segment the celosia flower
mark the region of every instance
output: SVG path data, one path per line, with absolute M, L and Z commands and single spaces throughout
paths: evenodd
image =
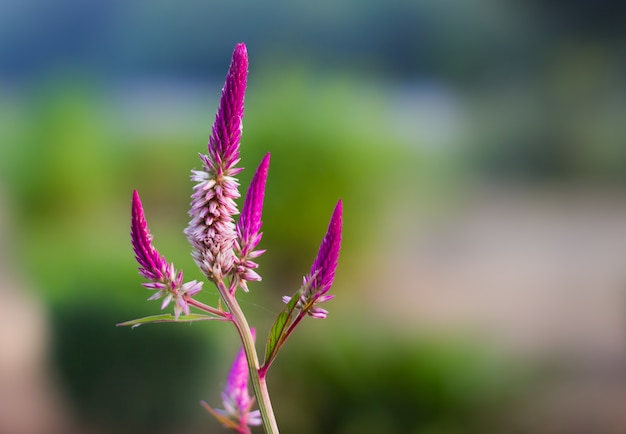
M 249 432 L 248 426 L 256 426 L 261 424 L 261 418 L 259 410 L 250 411 L 255 401 L 249 394 L 248 388 L 249 370 L 245 352 L 242 346 L 231 367 L 226 385 L 221 395 L 223 405 L 225 409 L 214 409 L 204 402 L 202 402 L 203 406 L 221 422 L 227 427 L 234 429 L 240 432 Z M 255 331 L 253 327 L 251 330 L 253 340 L 255 336 Z
M 298 309 L 305 310 L 307 314 L 315 318 L 326 318 L 328 311 L 315 305 L 333 299 L 334 295 L 326 295 L 333 283 L 338 260 L 339 253 L 341 242 L 342 220 L 342 203 L 341 199 L 337 204 L 332 215 L 327 232 L 321 244 L 316 258 L 313 263 L 310 274 L 304 277 L 303 282 L 303 288 L 305 288 L 296 306 Z M 285 303 L 290 302 L 291 297 L 287 296 L 282 298 Z
M 181 313 L 189 314 L 189 307 L 185 297 L 191 297 L 199 292 L 202 288 L 202 282 L 192 281 L 183 284 L 183 272 L 175 270 L 174 264 L 168 264 L 165 258 L 152 246 L 152 237 L 146 223 L 143 209 L 138 192 L 133 190 L 131 218 L 131 237 L 136 259 L 140 266 L 138 273 L 151 282 L 142 285 L 157 292 L 148 299 L 155 300 L 164 297 L 161 308 L 166 308 L 173 299 L 175 318 L 178 319 Z
M 185 232 L 192 246 L 192 255 L 196 263 L 209 279 L 215 281 L 230 273 L 236 260 L 233 250 L 236 234 L 235 226 L 233 218 L 238 212 L 235 200 L 240 197 L 236 176 L 242 169 L 234 166 L 239 162 L 239 150 L 242 128 L 242 119 L 244 108 L 244 98 L 248 68 L 248 59 L 245 44 L 238 44 L 235 48 L 209 141 L 207 155 L 200 155 L 203 165 L 202 170 L 192 172 L 192 181 L 196 182 L 192 196 L 191 208 L 189 212 L 191 220 Z
M 266 251 L 264 250 L 255 250 L 262 237 L 260 230 L 262 223 L 261 219 L 265 190 L 270 158 L 270 154 L 268 152 L 259 165 L 253 177 L 244 202 L 241 215 L 236 227 L 237 233 L 237 241 L 235 247 L 238 258 L 236 276 L 239 285 L 244 291 L 248 291 L 246 281 L 261 281 L 260 275 L 254 270 L 258 268 L 258 264 L 252 260 L 258 257 Z

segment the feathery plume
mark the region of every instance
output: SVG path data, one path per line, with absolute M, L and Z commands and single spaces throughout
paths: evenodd
M 199 154 L 203 165 L 202 170 L 192 171 L 191 179 L 195 182 L 190 211 L 191 220 L 184 232 L 192 246 L 192 255 L 197 265 L 210 280 L 215 281 L 230 273 L 236 261 L 233 249 L 236 236 L 235 224 L 233 218 L 238 212 L 235 200 L 239 198 L 238 183 L 235 177 L 242 169 L 235 167 L 239 160 L 239 148 L 242 130 L 242 121 L 248 66 L 248 59 L 245 45 L 241 43 L 236 45 L 223 89 L 215 120 L 209 140 L 207 155 Z
M 236 274 L 236 278 L 240 287 L 248 293 L 247 281 L 261 281 L 261 276 L 255 270 L 259 266 L 253 260 L 265 252 L 265 250 L 255 250 L 263 235 L 260 231 L 262 224 L 262 211 L 267 177 L 270 159 L 270 155 L 268 152 L 262 160 L 257 169 L 253 177 L 247 193 L 245 199 L 241 215 L 236 227 L 237 233 L 237 241 L 235 247 L 238 259 Z
M 325 318 L 328 313 L 325 309 L 316 306 L 316 304 L 325 302 L 333 298 L 333 295 L 326 295 L 333 283 L 338 261 L 341 242 L 342 222 L 342 201 L 339 200 L 332 215 L 327 232 L 321 244 L 317 255 L 313 263 L 310 274 L 304 277 L 303 282 L 303 288 L 305 288 L 296 307 L 302 310 L 306 310 L 307 314 L 315 318 Z M 283 300 L 287 304 L 291 298 L 284 295 Z
M 157 292 L 147 300 L 154 300 L 164 297 L 161 308 L 166 308 L 173 299 L 175 318 L 178 319 L 181 313 L 189 314 L 189 307 L 185 297 L 191 297 L 199 292 L 202 288 L 202 282 L 192 281 L 183 284 L 183 272 L 175 270 L 174 264 L 168 264 L 165 258 L 152 246 L 152 237 L 147 226 L 141 201 L 138 192 L 134 189 L 132 200 L 131 223 L 131 238 L 136 260 L 139 264 L 139 274 L 151 282 L 142 284 L 147 288 Z
M 205 402 L 201 402 L 204 407 L 219 421 L 227 427 L 243 433 L 249 432 L 248 426 L 254 426 L 262 424 L 259 410 L 250 411 L 256 400 L 250 396 L 248 391 L 249 369 L 244 349 L 242 346 L 234 360 L 224 389 L 221 396 L 224 409 L 214 409 Z M 255 329 L 251 327 L 251 333 L 254 341 L 255 336 Z

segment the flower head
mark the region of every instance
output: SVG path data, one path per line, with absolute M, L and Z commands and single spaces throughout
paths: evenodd
M 192 181 L 196 182 L 192 196 L 191 208 L 189 212 L 191 220 L 185 232 L 192 246 L 192 255 L 196 263 L 207 277 L 214 281 L 230 273 L 235 263 L 233 248 L 236 237 L 236 232 L 233 218 L 238 212 L 235 200 L 240 197 L 236 176 L 242 169 L 235 167 L 239 160 L 239 150 L 242 128 L 242 122 L 248 66 L 248 59 L 245 44 L 236 45 L 223 89 L 217 113 L 208 144 L 208 151 L 206 155 L 199 155 L 203 164 L 202 170 L 192 172 Z
M 241 215 L 236 227 L 237 233 L 237 242 L 235 248 L 238 258 L 236 277 L 241 287 L 247 292 L 248 290 L 246 281 L 261 281 L 260 275 L 254 271 L 259 265 L 251 260 L 258 257 L 266 251 L 264 250 L 254 250 L 262 238 L 262 233 L 260 230 L 262 223 L 261 219 L 265 190 L 270 158 L 270 154 L 268 152 L 259 165 L 254 175 L 247 193 L 245 199 Z
M 139 264 L 139 274 L 151 282 L 142 285 L 157 292 L 148 299 L 154 300 L 164 297 L 161 308 L 165 309 L 173 299 L 175 301 L 174 308 L 175 317 L 177 320 L 181 313 L 189 314 L 189 307 L 185 297 L 191 297 L 199 292 L 202 288 L 202 282 L 192 281 L 183 284 L 183 270 L 177 272 L 173 264 L 168 264 L 165 258 L 152 246 L 152 237 L 146 223 L 143 209 L 138 192 L 134 190 L 132 199 L 131 222 L 131 238 L 136 259 Z
M 262 424 L 259 410 L 250 411 L 254 403 L 254 399 L 249 394 L 248 388 L 249 370 L 245 352 L 242 347 L 233 362 L 226 385 L 221 395 L 223 405 L 225 409 L 214 409 L 204 402 L 202 402 L 205 408 L 227 427 L 232 428 L 241 432 L 248 432 L 248 426 L 254 426 Z M 255 336 L 255 330 L 251 329 L 253 340 Z
M 332 215 L 327 232 L 321 244 L 317 255 L 312 265 L 310 274 L 304 277 L 303 282 L 303 288 L 305 288 L 296 306 L 300 309 L 305 310 L 307 314 L 315 318 L 325 318 L 328 312 L 314 304 L 323 303 L 335 297 L 327 294 L 333 283 L 338 260 L 341 242 L 342 222 L 342 202 L 340 199 L 337 204 Z M 285 296 L 282 300 L 287 304 L 292 297 Z
M 242 346 L 232 365 L 225 388 L 221 395 L 225 408 L 229 413 L 238 414 L 242 414 L 248 411 L 251 403 L 251 398 L 248 391 L 249 370 L 245 352 Z M 253 338 L 255 337 L 255 330 L 251 329 Z
M 320 248 L 312 266 L 310 274 L 307 278 L 312 280 L 311 288 L 322 295 L 328 292 L 333 283 L 338 261 L 339 252 L 341 243 L 342 221 L 342 201 L 340 200 L 337 204 L 332 215 L 327 232 L 320 246 Z

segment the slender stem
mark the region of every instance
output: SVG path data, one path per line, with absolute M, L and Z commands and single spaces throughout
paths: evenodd
M 225 320 L 232 320 L 231 315 L 227 312 L 214 308 L 196 300 L 190 297 L 186 297 L 185 301 L 186 300 L 188 304 L 193 306 L 205 312 L 222 318 Z
M 279 434 L 278 428 L 272 407 L 266 380 L 259 375 L 259 362 L 251 331 L 246 319 L 235 297 L 226 286 L 221 279 L 216 279 L 216 285 L 232 317 L 232 320 L 240 336 L 244 349 L 249 367 L 250 377 L 257 400 L 263 423 L 264 430 L 266 434 Z

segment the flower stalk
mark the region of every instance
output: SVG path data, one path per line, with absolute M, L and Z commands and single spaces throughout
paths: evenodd
M 247 320 L 236 299 L 230 292 L 222 282 L 217 284 L 218 289 L 232 317 L 232 321 L 236 328 L 242 342 L 249 368 L 250 378 L 257 400 L 264 428 L 266 434 L 278 434 L 279 432 L 265 378 L 260 376 L 259 361 L 254 342 L 254 338 Z

